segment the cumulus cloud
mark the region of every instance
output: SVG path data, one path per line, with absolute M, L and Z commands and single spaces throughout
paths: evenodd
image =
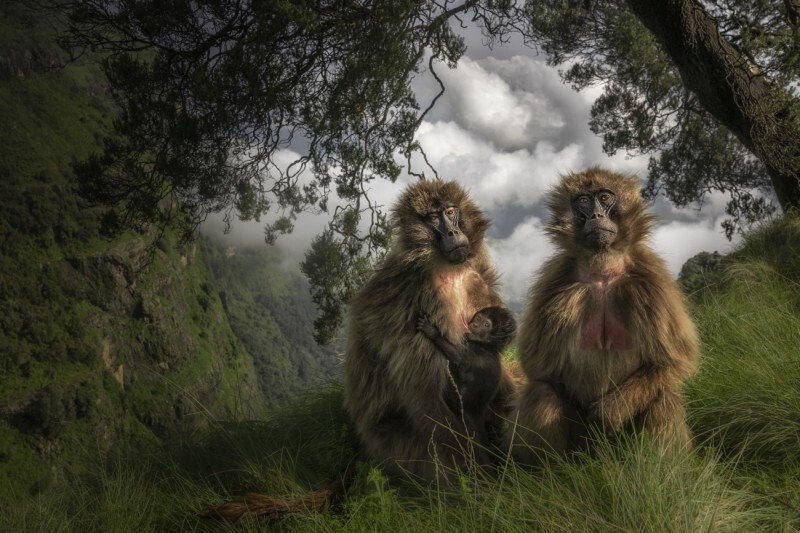
M 725 237 L 720 227 L 721 219 L 706 219 L 694 223 L 678 221 L 669 222 L 655 228 L 651 241 L 651 245 L 666 262 L 671 273 L 677 277 L 684 262 L 701 251 L 717 251 L 724 254 L 729 252 L 738 244 L 738 239 L 729 242 Z
M 574 143 L 558 150 L 548 141 L 540 141 L 533 150 L 523 149 L 504 151 L 453 122 L 424 122 L 421 126 L 417 137 L 429 160 L 442 178 L 455 179 L 469 189 L 483 208 L 489 210 L 508 203 L 515 203 L 530 207 L 540 201 L 544 191 L 557 180 L 558 174 L 574 167 L 581 161 L 581 147 Z
M 475 61 L 468 57 L 462 58 L 455 69 L 449 69 L 442 65 L 435 67 L 447 90 L 427 117 L 431 122 L 454 122 L 477 137 L 490 142 L 499 150 L 534 149 L 539 142 L 546 141 L 560 148 L 575 141 L 578 133 L 585 134 L 584 128 L 577 128 L 578 122 L 575 118 L 588 116 L 589 103 L 577 93 L 571 91 L 562 84 L 556 71 L 539 60 L 531 57 L 518 56 L 502 60 L 491 57 Z M 440 88 L 433 77 L 428 73 L 414 80 L 413 87 L 421 102 L 429 102 Z
M 518 42 L 492 50 L 480 45 L 480 33 L 472 31 L 465 34 L 470 57 L 463 57 L 454 70 L 439 65 L 436 71 L 445 84 L 446 92 L 420 126 L 416 137 L 425 151 L 428 160 L 444 179 L 455 179 L 465 186 L 494 223 L 488 241 L 491 256 L 500 272 L 505 298 L 518 308 L 524 301 L 533 275 L 553 251 L 542 230 L 547 215 L 543 198 L 562 173 L 596 165 L 645 177 L 648 158 L 617 154 L 610 157 L 602 152 L 602 141 L 588 129 L 590 107 L 599 90 L 579 93 L 562 84 L 557 71 Z M 703 250 L 726 252 L 731 248 L 719 225 L 724 213 L 725 195 L 711 194 L 700 209 L 694 207 L 679 209 L 660 197 L 652 207 L 662 220 L 654 231 L 652 246 L 667 262 L 672 273 L 676 276 L 686 259 Z M 301 260 L 313 237 L 325 228 L 329 217 L 304 214 L 299 217 L 293 234 L 279 238 L 278 244 L 295 264 Z M 417 178 L 404 173 L 395 184 L 376 179 L 368 184 L 371 197 L 386 210 L 392 205 L 403 188 Z M 263 223 L 237 223 L 227 238 L 236 243 L 263 244 Z M 411 83 L 423 107 L 436 95 L 439 86 L 430 74 L 423 72 Z M 413 171 L 432 175 L 421 156 L 414 155 L 411 162 Z M 297 153 L 287 150 L 280 154 L 279 164 L 284 165 L 296 158 Z M 205 230 L 221 235 L 221 222 L 211 220 Z M 407 163 L 398 154 L 398 162 Z
M 541 83 L 514 83 L 508 72 L 497 73 L 489 69 L 485 65 L 502 66 L 508 62 L 488 59 L 480 63 L 464 57 L 454 70 L 447 69 L 439 74 L 447 90 L 431 116 L 432 120 L 452 120 L 479 137 L 489 140 L 500 150 L 514 150 L 533 147 L 542 140 L 554 138 L 564 125 L 564 119 L 558 107 L 549 105 L 549 93 L 534 86 Z M 523 61 L 512 60 L 518 69 L 534 69 L 540 64 L 531 60 Z M 543 79 L 534 75 L 527 81 Z M 514 75 L 521 75 L 516 70 Z
M 501 291 L 504 300 L 513 308 L 521 308 L 524 304 L 527 293 L 535 273 L 541 265 L 553 252 L 553 248 L 543 231 L 543 221 L 536 217 L 526 217 L 515 228 L 511 235 L 503 239 L 488 239 L 487 244 L 490 256 L 500 273 Z

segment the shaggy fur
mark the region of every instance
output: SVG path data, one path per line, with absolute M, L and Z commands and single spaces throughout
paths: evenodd
M 389 473 L 407 472 L 428 481 L 448 479 L 439 466 L 465 468 L 471 464 L 473 451 L 462 416 L 451 409 L 445 400 L 445 392 L 451 385 L 448 363 L 431 340 L 417 330 L 417 317 L 426 316 L 450 343 L 460 343 L 468 328 L 468 320 L 481 308 L 502 305 L 497 290 L 497 276 L 489 261 L 483 241 L 489 222 L 461 186 L 455 182 L 419 181 L 407 188 L 393 208 L 394 241 L 382 267 L 378 269 L 352 301 L 349 325 L 349 344 L 344 360 L 345 404 L 365 452 L 374 459 L 381 461 Z M 438 250 L 433 229 L 422 220 L 427 213 L 450 205 L 460 208 L 460 229 L 469 238 L 470 250 L 467 259 L 461 264 L 448 263 Z M 508 395 L 511 380 L 504 378 L 501 388 Z
M 688 445 L 691 438 L 684 416 L 681 385 L 697 369 L 698 343 L 683 297 L 661 259 L 646 245 L 652 221 L 635 178 L 596 168 L 565 176 L 549 197 L 551 221 L 546 230 L 559 251 L 545 263 L 531 290 L 529 308 L 519 327 L 518 358 L 528 381 L 516 394 L 512 419 L 516 421 L 510 437 L 516 459 L 533 464 L 542 461 L 542 450 L 565 452 L 588 446 L 586 437 L 599 430 L 611 436 L 620 429 L 647 429 L 665 445 Z M 617 196 L 617 203 L 609 214 L 620 230 L 614 243 L 599 252 L 583 244 L 582 227 L 576 221 L 570 203 L 578 194 L 600 188 L 611 189 Z

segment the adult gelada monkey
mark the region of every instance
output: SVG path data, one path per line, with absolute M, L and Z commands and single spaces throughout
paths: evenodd
M 517 424 L 511 429 L 514 456 L 525 462 L 535 463 L 543 460 L 542 450 L 566 452 L 583 446 L 590 432 L 604 431 L 611 436 L 620 429 L 648 430 L 663 444 L 687 445 L 691 437 L 686 422 L 680 386 L 696 370 L 699 344 L 682 295 L 662 261 L 646 244 L 652 224 L 637 179 L 595 167 L 580 173 L 566 175 L 549 196 L 550 221 L 546 229 L 558 252 L 546 262 L 532 288 L 528 310 L 521 322 L 517 345 L 519 361 L 528 381 L 517 393 L 512 418 Z
M 469 330 L 468 321 L 479 309 L 502 305 L 497 290 L 497 275 L 490 263 L 483 241 L 489 222 L 463 188 L 455 182 L 422 180 L 409 186 L 393 208 L 394 241 L 384 262 L 351 302 L 347 352 L 344 359 L 344 402 L 366 455 L 382 462 L 387 471 L 394 474 L 404 471 L 428 481 L 447 480 L 446 468 L 466 468 L 472 461 L 471 441 L 461 438 L 469 433 L 462 413 L 455 412 L 444 399 L 451 381 L 447 360 L 428 337 L 417 331 L 417 318 L 425 315 L 450 343 L 458 344 Z M 511 383 L 504 375 L 501 390 L 507 393 Z
M 351 301 L 348 346 L 344 361 L 344 404 L 354 424 L 364 452 L 383 463 L 389 473 L 407 472 L 427 481 L 449 481 L 447 469 L 469 467 L 478 452 L 470 439 L 465 414 L 447 404 L 446 395 L 452 383 L 447 360 L 433 341 L 416 329 L 419 317 L 424 315 L 450 344 L 459 344 L 469 331 L 468 321 L 479 310 L 503 305 L 497 293 L 497 276 L 489 261 L 483 241 L 489 222 L 463 188 L 456 183 L 437 180 L 416 182 L 407 188 L 393 208 L 394 237 L 392 246 L 384 262 Z M 206 515 L 234 522 L 258 517 L 276 519 L 294 512 L 323 511 L 343 495 L 346 481 L 353 474 L 351 465 L 341 480 L 325 488 L 298 498 L 285 498 L 264 494 L 249 493 L 208 509 Z M 502 369 L 498 394 L 494 397 L 498 411 L 504 407 L 512 385 L 512 378 Z M 486 418 L 486 432 L 497 431 L 503 413 L 494 414 L 491 408 Z

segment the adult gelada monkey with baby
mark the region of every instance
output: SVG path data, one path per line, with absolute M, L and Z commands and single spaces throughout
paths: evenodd
M 483 239 L 490 222 L 461 186 L 452 181 L 422 180 L 407 187 L 393 208 L 394 241 L 383 263 L 351 301 L 347 349 L 344 359 L 344 405 L 352 420 L 363 454 L 379 462 L 391 474 L 409 474 L 427 482 L 450 482 L 452 469 L 466 469 L 489 460 L 483 435 L 498 434 L 513 382 L 501 365 L 499 383 L 496 372 L 488 370 L 486 376 L 498 390 L 485 397 L 491 404 L 484 410 L 473 406 L 474 417 L 449 400 L 456 384 L 447 358 L 433 340 L 417 329 L 419 319 L 423 316 L 450 345 L 461 345 L 470 330 L 469 322 L 479 310 L 503 306 L 497 291 L 497 275 L 490 263 Z M 234 522 L 258 517 L 276 519 L 293 512 L 323 511 L 343 494 L 345 480 L 352 472 L 328 487 L 298 498 L 284 498 L 250 492 L 207 510 L 207 515 Z M 513 333 L 513 316 L 494 310 L 492 315 L 505 344 Z
M 696 369 L 698 358 L 698 338 L 681 293 L 661 259 L 646 244 L 654 217 L 648 213 L 637 179 L 595 167 L 580 173 L 567 174 L 549 196 L 550 222 L 545 229 L 558 250 L 542 268 L 531 290 L 529 307 L 520 325 L 517 343 L 519 361 L 528 381 L 516 394 L 510 433 L 514 456 L 525 463 L 541 463 L 547 451 L 566 452 L 586 447 L 591 433 L 604 432 L 611 436 L 622 430 L 649 430 L 662 445 L 688 445 L 692 436 L 686 424 L 681 385 Z
M 489 260 L 483 239 L 490 222 L 461 186 L 454 182 L 422 180 L 408 187 L 393 208 L 394 240 L 384 262 L 351 302 L 347 352 L 344 359 L 344 382 L 345 406 L 353 422 L 364 452 L 373 459 L 380 461 L 389 473 L 407 472 L 426 481 L 448 481 L 448 468 L 470 468 L 477 456 L 486 453 L 471 440 L 476 432 L 466 421 L 466 417 L 446 401 L 447 390 L 454 385 L 448 362 L 431 339 L 417 330 L 418 319 L 424 315 L 451 344 L 461 344 L 469 328 L 468 322 L 478 310 L 502 305 L 497 289 L 497 275 Z M 499 406 L 510 391 L 510 380 L 503 371 L 498 395 L 493 401 Z M 489 426 L 500 422 L 490 408 L 486 420 L 479 422 Z M 492 432 L 481 427 L 480 435 Z

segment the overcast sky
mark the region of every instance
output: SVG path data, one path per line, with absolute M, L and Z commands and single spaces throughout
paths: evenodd
M 493 49 L 483 46 L 478 31 L 471 30 L 464 33 L 468 49 L 455 70 L 441 64 L 437 70 L 447 89 L 419 129 L 418 138 L 432 164 L 443 178 L 456 180 L 465 186 L 493 222 L 488 244 L 503 285 L 503 296 L 516 308 L 523 302 L 533 275 L 553 250 L 542 230 L 546 215 L 543 202 L 544 195 L 563 173 L 597 165 L 646 177 L 647 157 L 629 158 L 622 154 L 610 157 L 602 152 L 602 141 L 588 129 L 590 106 L 600 89 L 578 93 L 561 83 L 557 69 L 547 66 L 543 58 L 521 44 L 514 43 Z M 652 246 L 666 261 L 676 277 L 684 261 L 701 251 L 729 251 L 732 245 L 725 237 L 719 223 L 724 217 L 724 197 L 711 196 L 700 210 L 693 208 L 677 210 L 660 198 L 652 208 L 660 218 L 653 235 Z M 328 221 L 308 215 L 299 220 L 293 234 L 279 238 L 279 247 L 290 253 L 288 264 L 295 266 L 313 238 Z M 372 196 L 385 206 L 391 206 L 399 193 L 413 178 L 404 175 L 395 185 L 384 181 L 373 184 Z M 237 222 L 227 239 L 236 244 L 247 242 L 263 244 L 263 225 Z M 413 81 L 413 87 L 423 109 L 436 93 L 437 87 L 431 75 L 423 74 Z M 221 224 L 210 222 L 204 230 L 213 235 L 221 234 Z M 294 156 L 288 151 L 284 156 L 289 162 Z

